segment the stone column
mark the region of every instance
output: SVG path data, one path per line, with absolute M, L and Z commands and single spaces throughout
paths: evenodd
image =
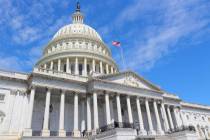
M 141 107 L 141 105 L 138 97 L 136 97 L 137 110 L 139 123 L 139 129 L 140 127 L 139 135 L 147 135 L 147 133 L 144 128 L 144 124 L 142 116 Z
M 181 127 L 180 122 L 178 117 L 179 113 L 177 109 L 179 108 L 174 107 L 173 110 L 173 112 L 175 120 L 177 126 L 175 127 L 180 127 L 180 125 Z
M 120 96 L 118 93 L 116 96 L 117 110 L 118 117 L 119 127 L 122 127 L 122 118 L 121 109 Z
M 107 93 L 105 93 L 105 97 L 106 111 L 106 118 L 107 124 L 108 126 L 111 122 L 110 109 L 109 98 L 109 94 Z
M 95 59 L 93 59 L 92 62 L 92 71 L 95 72 L 96 72 L 95 63 Z
M 151 135 L 155 135 L 156 134 L 154 130 L 151 118 L 151 115 L 149 106 L 148 99 L 145 99 L 145 103 L 147 116 L 148 120 L 149 128 L 148 134 Z
M 164 133 L 162 129 L 160 119 L 158 110 L 157 105 L 157 101 L 155 100 L 153 101 L 153 105 L 155 113 L 155 114 L 157 125 L 157 134 L 161 135 L 165 134 Z
M 66 133 L 64 129 L 64 121 L 65 117 L 64 119 L 65 113 L 64 114 L 65 110 L 65 91 L 62 91 L 61 95 L 60 106 L 60 111 L 59 126 L 59 136 L 63 137 L 66 136 Z
M 47 64 L 44 64 L 44 68 L 46 71 L 47 67 Z
M 49 125 L 49 115 L 50 111 L 49 113 L 50 109 L 49 111 L 50 104 L 51 90 L 52 89 L 48 89 L 46 95 L 45 109 L 44 116 L 44 121 L 43 125 L 42 136 L 50 136 Z
M 126 97 L 127 105 L 128 115 L 129 123 L 132 124 L 133 124 L 133 119 L 131 107 L 130 100 L 130 96 L 128 96 Z
M 80 137 L 80 132 L 78 128 L 78 116 L 79 118 L 78 113 L 78 93 L 75 93 L 74 96 L 74 123 L 73 136 L 76 137 Z
M 115 68 L 114 73 L 117 73 L 117 69 L 116 70 Z
M 92 130 L 91 125 L 91 107 L 90 96 L 87 96 L 87 132 L 91 132 L 91 128 Z
M 207 129 L 205 127 L 204 130 L 204 134 L 206 139 L 209 140 L 209 135 L 207 134 L 209 134 Z M 195 125 L 194 127 L 196 127 Z
M 82 109 L 81 113 L 82 112 L 81 116 L 82 115 L 81 127 L 81 131 L 82 133 L 85 129 L 86 128 L 85 123 L 85 101 L 86 100 L 82 99 L 81 104 L 81 111 Z
M 111 68 L 111 74 L 115 73 L 114 72 L 112 65 Z
M 111 123 L 114 123 L 114 114 L 113 105 L 113 101 L 111 97 L 110 102 L 110 109 L 111 119 Z
M 100 73 L 103 74 L 104 73 L 103 70 L 103 64 L 101 60 L 100 63 Z
M 184 126 L 183 121 L 181 115 L 181 108 L 177 108 L 179 109 L 176 111 L 178 111 L 178 115 L 177 115 L 179 119 L 179 126 L 181 127 L 183 124 Z
M 79 75 L 79 69 L 78 58 L 76 56 L 75 61 L 75 75 Z
M 170 109 L 168 105 L 167 107 L 167 111 L 168 115 L 171 128 L 172 129 L 174 129 L 174 127 L 172 119 Z
M 179 114 L 180 112 L 180 116 L 182 121 L 182 125 L 186 126 L 187 125 L 186 122 L 185 118 L 182 112 L 180 110 Z
M 70 73 L 70 62 L 68 57 L 66 60 L 66 72 L 69 73 Z
M 53 64 L 54 64 L 52 60 L 50 63 L 50 70 L 54 71 L 53 70 Z
M 84 58 L 84 76 L 87 76 L 87 58 Z
M 61 69 L 61 61 L 62 60 L 58 59 L 58 70 L 60 73 Z
M 109 74 L 109 66 L 110 65 L 106 64 L 106 74 Z
M 166 131 L 167 131 L 171 128 L 169 128 L 168 119 L 167 117 L 165 108 L 164 103 L 161 103 L 161 108 L 164 122 L 165 130 Z
M 32 136 L 32 131 L 31 126 L 32 122 L 33 110 L 34 103 L 35 93 L 35 88 L 33 87 L 32 86 L 31 90 L 29 103 L 28 118 L 26 121 L 27 121 L 26 128 L 23 135 L 26 136 Z
M 94 117 L 94 127 L 93 134 L 96 134 L 96 130 L 99 128 L 98 115 L 98 107 L 97 98 L 97 94 L 95 91 L 93 94 L 93 109 L 94 113 L 93 111 Z

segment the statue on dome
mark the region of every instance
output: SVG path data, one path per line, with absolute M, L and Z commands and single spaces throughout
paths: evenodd
M 80 4 L 81 3 L 77 2 L 76 12 L 80 12 Z

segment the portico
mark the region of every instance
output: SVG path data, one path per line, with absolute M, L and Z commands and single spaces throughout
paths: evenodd
M 37 81 L 34 80 L 30 90 L 30 97 L 29 121 L 26 130 L 31 130 L 31 134 L 24 133 L 29 136 L 36 135 L 47 137 L 54 135 L 61 137 L 71 136 L 76 137 L 82 137 L 88 135 L 95 135 L 101 132 L 106 126 L 106 129 L 116 128 L 128 128 L 138 130 L 138 135 L 143 136 L 147 135 L 151 136 L 162 135 L 170 130 L 169 129 L 167 124 L 171 124 L 170 125 L 170 129 L 174 129 L 171 126 L 178 127 L 178 123 L 172 109 L 178 107 L 163 103 L 165 102 L 160 91 L 150 90 L 143 90 L 139 87 L 124 85 L 117 83 L 100 81 L 96 78 L 89 81 L 85 85 L 81 86 L 81 82 L 68 89 L 70 87 L 47 87 L 48 82 L 43 79 L 41 80 L 46 82 L 42 84 L 37 73 L 34 73 L 35 77 L 37 76 Z M 37 112 L 42 112 L 42 119 L 40 116 L 39 120 L 35 118 Z M 59 78 L 55 78 L 55 80 L 63 81 Z M 113 85 L 116 88 L 112 88 Z M 69 84 L 71 85 L 70 79 Z M 38 104 L 38 109 L 36 109 Z M 111 120 L 114 119 L 114 122 Z

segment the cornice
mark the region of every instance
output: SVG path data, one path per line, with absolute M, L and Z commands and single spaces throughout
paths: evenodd
M 197 109 L 202 109 L 210 111 L 210 106 L 197 104 L 184 102 L 181 102 L 181 106 L 184 107 L 192 108 Z
M 87 82 L 96 82 L 94 81 L 98 82 L 96 81 L 101 82 L 111 84 L 120 86 L 125 87 L 136 89 L 144 90 L 145 91 L 149 92 L 153 92 L 161 94 L 163 94 L 163 92 L 161 91 L 156 90 L 148 89 L 137 87 L 127 85 L 114 82 L 105 80 L 98 79 L 93 78 Z
M 28 80 L 29 74 L 15 72 L 7 71 L 0 70 L 0 78 L 4 79 L 17 80 L 22 82 L 26 82 Z
M 33 78 L 31 79 L 33 80 L 34 77 L 39 76 L 44 77 L 42 78 L 47 78 L 53 80 L 53 79 L 58 80 L 66 81 L 69 82 L 73 82 L 78 83 L 84 85 L 86 85 L 86 83 L 88 80 L 83 81 L 85 80 L 78 80 L 77 78 L 77 81 L 75 77 L 74 79 L 72 78 L 64 78 L 60 76 L 58 76 L 51 74 L 46 73 L 42 72 L 44 73 L 38 72 L 33 72 L 32 75 Z
M 100 78 L 104 79 L 102 78 L 108 78 L 120 75 L 126 75 L 130 74 L 139 79 L 146 83 L 152 88 L 157 89 L 154 91 L 160 91 L 162 94 L 163 91 L 157 86 L 145 79 L 134 72 L 132 71 L 123 71 L 125 72 L 120 72 L 112 74 L 102 75 L 95 77 L 100 79 Z

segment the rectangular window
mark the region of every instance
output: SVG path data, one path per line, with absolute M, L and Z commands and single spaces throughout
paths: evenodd
M 82 74 L 83 65 L 81 64 L 79 64 L 79 75 L 83 75 Z
M 73 64 L 71 66 L 71 73 L 74 74 L 75 74 L 75 68 Z
M 90 71 L 90 65 L 88 63 L 87 68 L 87 72 L 89 75 Z
M 0 93 L 0 101 L 4 101 L 5 97 L 5 95 Z

